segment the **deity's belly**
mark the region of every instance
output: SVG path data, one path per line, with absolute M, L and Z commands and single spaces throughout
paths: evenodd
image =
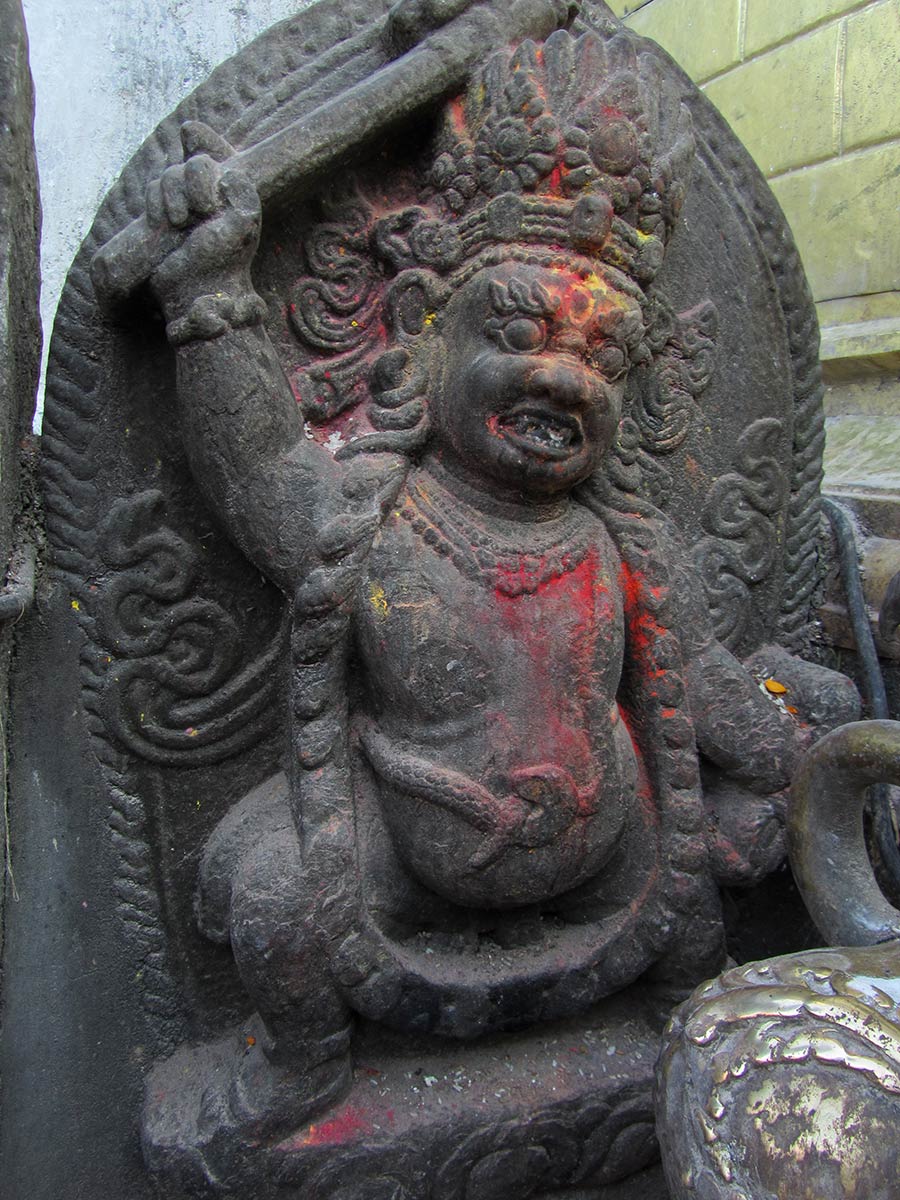
M 522 590 L 461 572 L 455 564 L 412 541 L 405 529 L 388 529 L 370 561 L 370 572 L 358 595 L 357 642 L 368 693 L 357 723 L 361 742 L 378 781 L 381 809 L 399 856 L 411 873 L 439 893 L 465 906 L 508 907 L 540 902 L 575 887 L 598 874 L 614 852 L 638 803 L 634 749 L 616 703 L 623 651 L 622 607 L 616 580 L 617 562 L 598 522 L 598 547 Z
M 377 778 L 381 810 L 399 856 L 412 875 L 444 897 L 464 906 L 507 908 L 546 901 L 596 877 L 614 853 L 637 808 L 637 769 L 633 749 L 623 722 L 618 719 L 605 743 L 605 754 L 578 772 L 581 784 L 562 762 L 530 759 L 525 750 L 502 772 L 490 761 L 480 761 L 479 738 L 464 738 L 437 762 L 430 748 L 387 737 L 371 724 L 360 725 L 360 741 Z

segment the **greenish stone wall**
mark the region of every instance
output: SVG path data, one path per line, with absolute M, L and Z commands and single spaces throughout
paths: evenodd
M 859 440 L 882 447 L 877 489 L 900 498 L 900 88 L 900 0 L 609 0 L 610 6 L 633 30 L 660 43 L 694 78 L 743 140 L 772 186 L 795 233 L 819 310 L 829 416 L 841 421 L 842 438 L 831 437 L 826 462 L 829 478 L 840 478 L 849 488 L 873 485 L 853 448 Z

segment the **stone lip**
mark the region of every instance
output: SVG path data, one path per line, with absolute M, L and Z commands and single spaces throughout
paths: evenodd
M 0 418 L 0 588 L 3 580 L 20 511 L 21 444 L 31 431 L 41 351 L 41 335 L 38 305 L 40 287 L 39 246 L 41 215 L 33 135 L 34 95 L 28 60 L 28 44 L 20 0 L 0 0 L 0 111 L 4 115 L 0 131 L 0 395 L 3 409 Z
M 900 424 L 896 415 L 860 414 L 849 413 L 828 417 L 828 437 L 825 461 L 825 490 L 839 494 L 847 492 L 888 496 L 900 503 Z

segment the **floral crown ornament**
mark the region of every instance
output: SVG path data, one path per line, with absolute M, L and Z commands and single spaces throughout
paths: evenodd
M 694 148 L 690 115 L 681 103 L 665 103 L 659 66 L 622 32 L 605 39 L 591 32 L 579 38 L 561 30 L 540 46 L 530 41 L 493 56 L 463 97 L 448 105 L 437 139 L 429 180 L 443 223 L 421 215 L 426 227 L 441 225 L 439 244 L 430 244 L 425 230 L 409 242 L 420 261 L 448 274 L 455 274 L 494 245 L 541 244 L 572 249 L 613 269 L 646 289 L 662 265 L 664 249 L 682 208 Z

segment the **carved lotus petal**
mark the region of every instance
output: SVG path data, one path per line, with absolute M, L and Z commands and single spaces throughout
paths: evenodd
M 438 156 L 433 165 L 430 174 L 432 183 L 438 188 L 442 188 L 448 185 L 452 179 L 456 170 L 456 164 L 452 156 L 446 152 Z
M 583 149 L 571 148 L 566 151 L 563 161 L 566 166 L 573 168 L 589 165 L 590 161 L 589 155 Z
M 497 165 L 489 160 L 480 171 L 480 180 L 485 191 L 490 195 L 500 195 L 506 192 L 519 192 L 523 190 L 522 182 L 515 170 Z
M 627 213 L 631 205 L 631 193 L 628 189 L 628 184 L 624 180 L 618 179 L 610 179 L 607 191 L 613 207 L 617 213 Z
M 469 199 L 477 193 L 477 184 L 473 174 L 465 174 L 457 177 L 453 182 L 454 187 L 466 198 Z
M 598 174 L 595 168 L 589 164 L 569 172 L 563 180 L 563 187 L 568 192 L 580 190 L 587 187 L 596 179 Z
M 515 163 L 524 158 L 531 141 L 528 128 L 524 121 L 509 118 L 501 122 L 492 141 L 492 152 L 505 163 Z
M 516 172 L 522 184 L 526 188 L 533 187 L 541 177 L 541 173 L 527 162 L 517 165 Z
M 462 247 L 458 232 L 451 226 L 437 220 L 425 220 L 412 230 L 410 236 L 410 244 L 416 256 L 420 261 L 443 270 L 448 270 L 458 264 L 462 256 Z
M 565 130 L 564 139 L 568 147 L 581 149 L 586 151 L 589 146 L 589 136 L 586 130 L 577 126 L 573 126 Z

